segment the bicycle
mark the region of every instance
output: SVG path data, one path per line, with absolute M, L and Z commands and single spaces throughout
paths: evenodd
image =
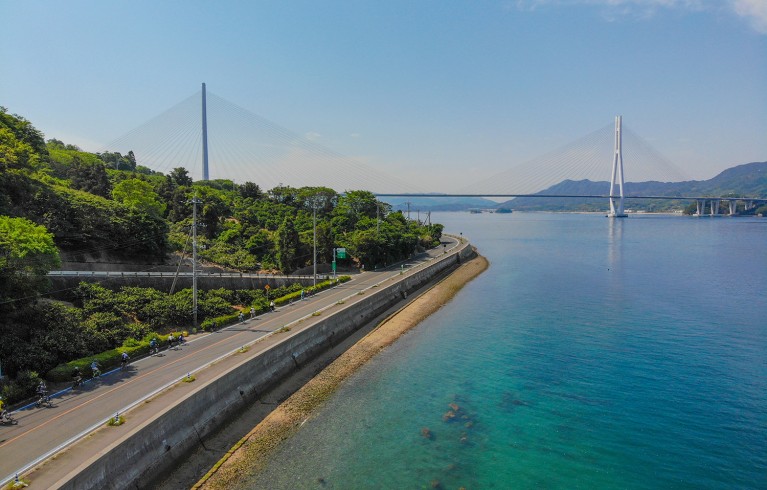
M 40 397 L 35 403 L 36 407 L 39 408 L 43 406 L 41 405 L 47 405 L 49 408 L 53 407 L 52 399 L 51 398 L 47 393 L 48 392 L 42 392 L 40 393 Z
M 18 421 L 14 418 L 13 417 L 11 413 L 5 410 L 4 409 L 0 415 L 0 424 L 7 425 L 14 425 L 18 424 Z

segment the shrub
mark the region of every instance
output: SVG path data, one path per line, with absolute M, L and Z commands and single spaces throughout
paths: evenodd
M 128 337 L 121 347 L 71 361 L 57 366 L 51 370 L 46 375 L 46 379 L 52 382 L 61 382 L 70 381 L 75 367 L 78 367 L 83 375 L 87 377 L 91 373 L 90 366 L 94 359 L 99 363 L 103 372 L 120 365 L 122 352 L 126 352 L 133 359 L 146 355 L 149 351 L 149 343 L 152 338 L 157 338 L 161 346 L 167 344 L 168 335 L 162 335 L 154 333 L 149 333 L 140 340 Z
M 36 388 L 40 382 L 40 378 L 37 372 L 28 370 L 24 370 L 19 372 L 15 379 L 8 382 L 2 386 L 2 395 L 6 403 L 10 405 L 34 396 Z
M 302 289 L 305 293 L 305 295 L 310 295 L 323 290 L 333 287 L 338 284 L 351 280 L 351 276 L 340 276 L 335 280 L 328 280 L 318 283 L 317 285 L 304 288 L 300 288 L 296 291 L 286 294 L 273 300 L 278 307 L 296 299 L 300 299 Z
M 211 319 L 206 319 L 201 323 L 200 328 L 204 331 L 209 331 L 214 329 L 213 326 L 215 323 L 215 330 L 237 322 L 239 321 L 239 312 L 228 315 L 225 315 L 216 317 Z

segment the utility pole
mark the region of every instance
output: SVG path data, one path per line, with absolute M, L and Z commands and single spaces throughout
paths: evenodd
M 192 274 L 193 282 L 193 325 L 196 330 L 198 324 L 198 309 L 197 286 L 197 209 L 197 205 L 202 202 L 195 195 L 191 201 L 193 205 L 192 239 L 193 261 L 193 276 Z
M 316 231 L 316 199 L 312 201 L 313 209 L 313 285 L 316 286 L 317 274 L 317 253 L 316 248 L 317 250 Z

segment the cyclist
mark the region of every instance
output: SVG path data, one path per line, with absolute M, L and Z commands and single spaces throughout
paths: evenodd
M 185 341 L 185 339 L 183 333 L 184 332 L 180 333 L 179 332 L 178 340 L 177 338 L 179 347 L 183 346 Z
M 50 403 L 50 399 L 47 394 L 48 390 L 44 380 L 40 380 L 40 382 L 36 389 L 39 396 L 39 398 L 36 404 L 38 407 L 45 403 Z
M 0 422 L 5 422 L 9 421 L 7 411 L 4 407 L 4 400 L 1 395 L 0 398 Z
M 245 317 L 245 316 L 241 311 L 239 314 L 239 321 L 242 322 L 244 321 Z
M 76 388 L 80 386 L 82 382 L 82 376 L 80 370 L 78 366 L 75 366 L 75 367 L 72 373 L 72 378 L 73 382 L 72 389 Z
M 100 364 L 94 359 L 91 364 L 90 366 L 92 370 L 92 377 L 95 378 L 99 377 L 101 373 L 100 368 Z
M 125 370 L 127 367 L 129 360 L 129 356 L 127 352 L 123 352 L 121 356 L 121 370 Z
M 150 341 L 149 345 L 150 349 L 150 356 L 154 353 L 158 353 L 159 352 L 158 345 L 156 338 L 154 338 Z
M 173 333 L 170 333 L 168 337 L 169 350 L 170 348 L 171 350 L 174 346 L 175 339 Z

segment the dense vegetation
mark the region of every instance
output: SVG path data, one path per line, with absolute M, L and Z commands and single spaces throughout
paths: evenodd
M 137 164 L 134 153 L 89 153 L 55 139 L 48 140 L 28 121 L 0 107 L 0 367 L 3 373 L 28 383 L 36 377 L 30 371 L 45 372 L 62 362 L 119 346 L 130 339 L 139 339 L 152 332 L 190 325 L 191 292 L 187 290 L 172 294 L 141 288 L 124 288 L 116 292 L 85 283 L 71 293 L 72 305 L 41 299 L 47 289 L 46 273 L 64 261 L 103 260 L 163 263 L 170 253 L 190 253 L 189 237 L 192 226 L 192 200 L 199 199 L 197 227 L 200 257 L 205 261 L 238 270 L 278 270 L 289 273 L 312 264 L 315 215 L 318 263 L 331 262 L 334 248 L 343 246 L 348 251 L 345 265 L 374 267 L 405 258 L 417 250 L 439 244 L 443 225 L 424 225 L 408 219 L 369 192 L 356 190 L 340 193 L 325 187 L 294 188 L 282 186 L 266 191 L 253 182 L 238 184 L 228 180 L 194 182 L 184 168 L 175 168 L 166 175 Z M 199 321 L 235 312 L 235 306 L 258 304 L 260 292 L 209 291 L 200 295 Z

